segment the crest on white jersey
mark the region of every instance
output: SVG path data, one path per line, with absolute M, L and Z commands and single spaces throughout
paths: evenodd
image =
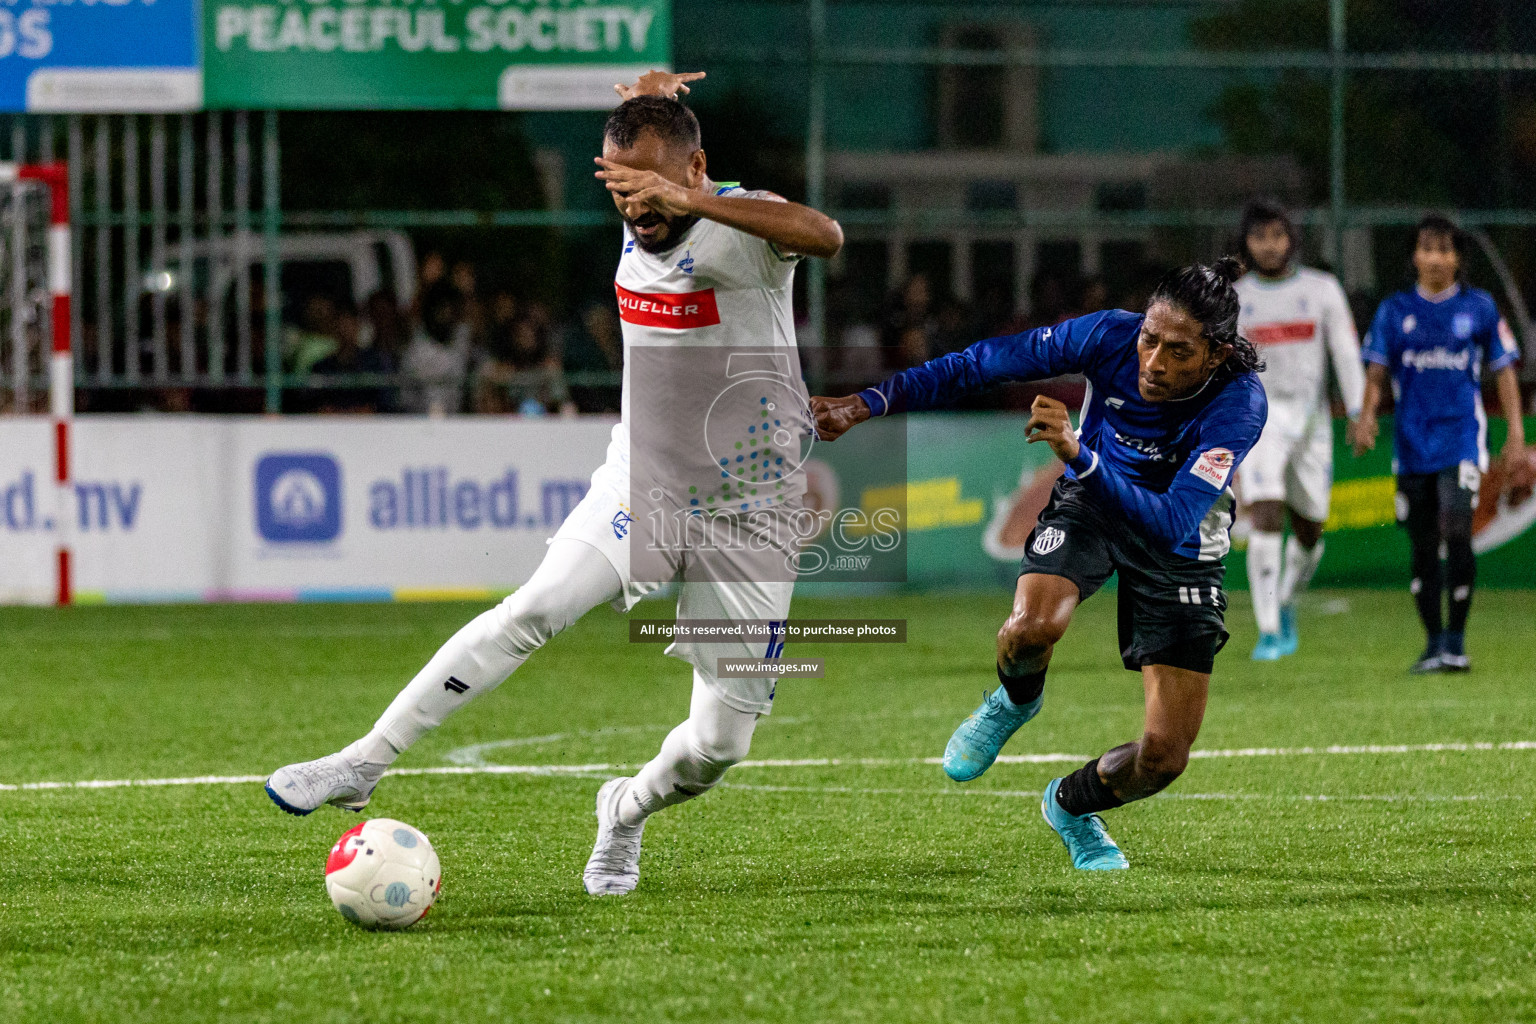
M 1056 550 L 1065 541 L 1065 534 L 1063 530 L 1053 527 L 1048 527 L 1039 532 L 1031 548 L 1032 552 L 1038 556 L 1045 556 Z

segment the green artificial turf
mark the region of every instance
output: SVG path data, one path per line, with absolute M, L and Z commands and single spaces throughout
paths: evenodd
M 321 884 L 326 849 L 356 817 L 327 808 L 301 820 L 277 812 L 256 783 L 0 792 L 0 1019 L 7 1021 L 958 1021 L 1536 1021 L 1535 748 L 1197 758 L 1169 794 L 1107 815 L 1134 868 L 1118 875 L 1076 873 L 1038 813 L 1038 791 L 1072 764 L 1000 764 L 975 784 L 955 786 L 929 763 L 993 680 L 991 643 L 1009 596 L 999 595 L 797 600 L 796 616 L 908 618 L 908 644 L 788 649 L 788 656 L 826 656 L 827 679 L 781 683 L 775 714 L 758 727 L 754 759 L 867 758 L 880 763 L 735 768 L 718 791 L 650 820 L 639 888 L 627 898 L 587 898 L 579 878 L 593 836 L 592 798 L 602 776 L 424 775 L 386 779 L 367 813 L 407 820 L 431 836 L 444 864 L 445 893 L 425 924 L 404 934 L 363 933 L 335 914 Z M 461 604 L 0 610 L 0 783 L 255 774 L 333 750 L 360 734 L 437 645 L 477 610 Z M 1220 658 L 1200 749 L 1536 741 L 1536 597 L 1518 592 L 1479 593 L 1470 642 L 1473 674 L 1412 679 L 1404 671 L 1422 642 L 1406 593 L 1315 594 L 1304 610 L 1302 653 L 1275 665 L 1250 664 L 1252 617 L 1234 608 L 1232 647 Z M 466 745 L 525 740 L 481 750 L 481 760 L 510 765 L 641 764 L 688 709 L 688 669 L 651 646 L 629 645 L 623 618 L 601 608 L 402 759 L 400 767 L 434 767 Z M 1006 753 L 1096 754 L 1138 732 L 1140 680 L 1117 665 L 1112 594 L 1088 603 L 1057 653 L 1042 715 L 1011 742 Z M 665 603 L 647 602 L 637 614 L 668 615 Z

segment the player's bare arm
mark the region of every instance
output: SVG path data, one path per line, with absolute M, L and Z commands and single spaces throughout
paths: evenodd
M 1497 373 L 1497 388 L 1502 412 L 1506 420 L 1508 427 L 1505 441 L 1499 456 L 1508 470 L 1514 471 L 1516 462 L 1523 458 L 1525 441 L 1520 392 L 1517 373 L 1513 366 L 1506 366 Z
M 1032 403 L 1030 419 L 1026 426 L 1026 438 L 1028 443 L 1044 441 L 1062 462 L 1071 462 L 1079 453 L 1081 447 L 1071 423 L 1067 406 L 1059 401 L 1043 396 L 1037 396 Z
M 1357 419 L 1349 423 L 1348 440 L 1356 457 L 1360 457 L 1375 448 L 1379 431 L 1377 418 L 1381 399 L 1388 377 L 1387 367 L 1372 362 L 1367 366 L 1366 379 L 1361 411 Z
M 870 418 L 871 410 L 863 398 L 855 395 L 841 398 L 815 397 L 810 398 L 810 406 L 816 422 L 818 440 L 834 441 L 854 426 Z
M 702 80 L 707 77 L 705 72 L 674 73 L 653 70 L 641 76 L 633 85 L 615 84 L 613 88 L 622 101 L 645 95 L 653 95 L 668 99 L 675 99 L 680 95 L 686 95 L 692 93 L 687 83 Z
M 792 202 L 715 195 L 707 178 L 690 188 L 655 171 L 636 169 L 598 156 L 595 161 L 601 169 L 595 174 L 626 207 L 626 215 L 634 219 L 649 210 L 666 217 L 696 217 L 711 220 L 773 243 L 786 252 L 829 259 L 839 252 L 843 243 L 842 229 L 835 220 L 809 207 Z

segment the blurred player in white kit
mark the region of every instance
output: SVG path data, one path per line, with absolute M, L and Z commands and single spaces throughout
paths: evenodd
M 1250 271 L 1235 284 L 1241 301 L 1239 332 L 1257 346 L 1268 368 L 1260 375 L 1269 401 L 1269 418 L 1259 441 L 1249 453 L 1239 472 L 1241 494 L 1252 524 L 1246 559 L 1252 598 L 1260 636 L 1251 658 L 1270 662 L 1295 653 L 1299 643 L 1295 603 L 1312 578 L 1324 553 L 1323 526 L 1328 516 L 1332 478 L 1333 436 L 1326 368 L 1330 357 L 1352 430 L 1362 408 L 1364 378 L 1358 334 L 1343 289 L 1333 275 L 1297 264 L 1299 234 L 1285 209 L 1270 201 L 1255 201 L 1246 208 L 1242 223 L 1243 248 Z M 1292 536 L 1282 537 L 1288 511 Z
M 669 410 L 685 406 L 716 410 L 723 395 L 714 382 L 687 373 L 727 349 L 756 348 L 795 371 L 776 379 L 787 392 L 776 415 L 758 409 L 758 384 L 750 397 L 752 423 L 751 452 L 769 429 L 756 418 L 781 415 L 787 428 L 795 404 L 806 413 L 800 431 L 813 430 L 795 353 L 792 300 L 794 266 L 802 256 L 832 257 L 844 238 L 837 222 L 806 206 L 708 179 L 697 119 L 676 97 L 704 75 L 651 72 L 633 86 L 615 86 L 623 101 L 606 123 L 597 176 L 610 192 L 625 222 L 624 245 L 615 281 L 625 343 L 623 417 L 589 491 L 558 531 L 532 578 L 501 604 L 477 617 L 447 642 L 393 702 L 366 736 L 333 755 L 280 768 L 268 781 L 267 792 L 283 810 L 304 815 L 326 803 L 355 811 L 366 805 L 380 777 L 397 756 L 468 701 L 496 687 L 546 642 L 599 603 L 626 609 L 668 579 L 680 578 L 678 620 L 786 620 L 795 581 L 793 552 L 776 531 L 774 541 L 731 550 L 703 544 L 670 549 L 640 540 L 647 524 L 637 506 L 662 493 L 655 480 L 676 481 L 682 515 L 760 522 L 779 527 L 799 506 L 805 483 L 777 474 L 769 491 L 767 455 L 730 468 L 698 437 L 650 429 L 630 444 L 635 422 L 668 423 Z M 757 719 L 771 711 L 774 678 L 721 678 L 720 658 L 771 659 L 782 653 L 782 634 L 764 641 L 676 642 L 666 651 L 694 667 L 690 714 L 635 777 L 609 780 L 597 793 L 598 837 L 582 878 L 591 895 L 628 893 L 637 885 L 642 831 L 648 814 L 707 792 L 747 752 Z

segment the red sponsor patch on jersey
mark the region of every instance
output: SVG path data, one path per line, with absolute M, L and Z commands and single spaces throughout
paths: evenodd
M 359 844 L 350 843 L 350 840 L 359 835 L 366 822 L 359 822 L 343 834 L 333 846 L 328 856 L 325 868 L 325 874 L 329 875 L 335 871 L 350 865 L 355 858 Z
M 683 293 L 640 293 L 631 291 L 615 283 L 621 319 L 629 323 L 647 327 L 679 329 L 691 329 L 721 324 L 714 289 Z
M 1257 344 L 1267 345 L 1309 341 L 1316 336 L 1316 322 L 1308 320 L 1266 324 L 1252 327 L 1245 332 L 1249 340 Z

